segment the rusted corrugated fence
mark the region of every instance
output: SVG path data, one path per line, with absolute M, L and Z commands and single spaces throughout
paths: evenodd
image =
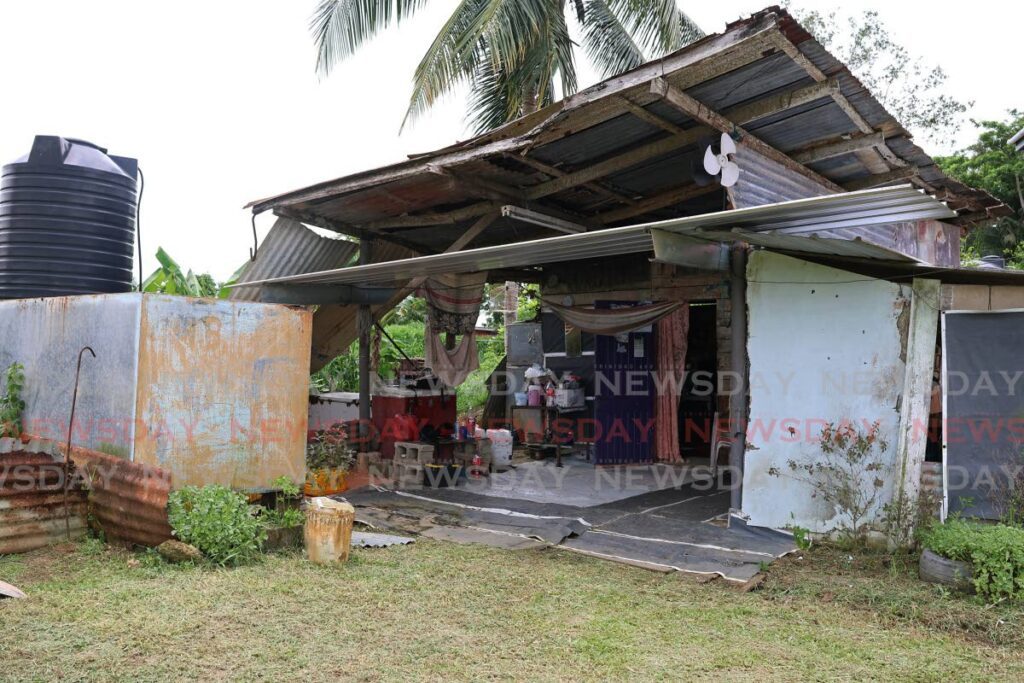
M 171 485 L 170 474 L 159 468 L 147 467 L 91 450 L 72 448 L 72 466 L 69 477 L 69 509 L 72 538 L 81 537 L 85 532 L 89 520 L 109 542 L 127 545 L 155 546 L 171 537 L 166 508 Z M 62 446 L 49 440 L 35 439 L 24 445 L 14 439 L 0 439 L 0 554 L 20 553 L 41 547 L 65 539 Z
M 64 540 L 66 531 L 63 485 L 63 461 L 45 452 L 29 452 L 22 449 L 14 450 L 10 439 L 4 439 L 6 452 L 0 453 L 0 554 L 21 553 Z M 81 537 L 86 530 L 87 492 L 79 485 L 72 485 L 68 492 L 69 527 L 73 538 Z M 71 481 L 75 483 L 76 479 L 72 468 Z

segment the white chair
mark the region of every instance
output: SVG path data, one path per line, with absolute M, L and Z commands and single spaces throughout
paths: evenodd
M 719 453 L 725 446 L 728 460 L 728 451 L 731 450 L 734 439 L 731 433 L 727 429 L 722 429 L 719 424 L 719 414 L 716 410 L 713 417 L 712 432 L 710 454 L 710 467 L 713 477 L 717 477 L 717 470 Z

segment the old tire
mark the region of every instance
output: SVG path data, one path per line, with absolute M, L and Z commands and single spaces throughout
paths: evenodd
M 970 563 L 947 558 L 928 549 L 924 549 L 920 558 L 919 567 L 920 578 L 925 581 L 950 587 L 956 590 L 970 593 L 974 593 L 973 574 L 973 569 Z

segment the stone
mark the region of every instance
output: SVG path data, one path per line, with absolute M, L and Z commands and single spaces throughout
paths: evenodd
M 159 545 L 156 549 L 159 554 L 166 560 L 173 563 L 194 562 L 202 560 L 203 556 L 202 552 L 193 546 L 176 540 L 167 540 Z

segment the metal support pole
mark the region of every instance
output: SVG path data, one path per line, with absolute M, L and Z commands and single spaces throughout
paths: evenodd
M 729 459 L 731 482 L 731 500 L 730 505 L 733 510 L 740 510 L 742 505 L 742 483 L 744 463 L 747 413 L 747 317 L 746 282 L 747 245 L 742 243 L 733 244 L 730 256 L 730 278 L 731 364 L 732 378 L 735 383 L 731 388 L 729 403 L 730 411 L 730 427 L 734 437 L 730 448 Z
M 370 384 L 371 332 L 373 325 L 373 320 L 371 306 L 367 304 L 361 304 L 358 309 L 357 319 L 359 350 L 359 427 L 361 450 L 368 451 L 368 443 L 370 416 Z M 359 265 L 365 265 L 370 263 L 371 255 L 371 240 L 364 238 L 360 240 L 359 259 Z

